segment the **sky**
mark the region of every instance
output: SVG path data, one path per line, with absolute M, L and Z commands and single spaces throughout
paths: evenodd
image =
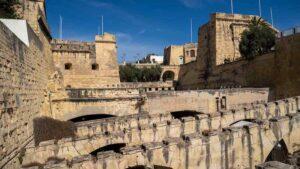
M 193 42 L 197 42 L 197 36 L 198 28 L 209 21 L 210 14 L 217 12 L 231 13 L 230 0 L 46 0 L 47 16 L 53 38 L 59 38 L 59 21 L 60 15 L 63 19 L 63 39 L 69 40 L 88 41 L 94 41 L 95 35 L 101 32 L 101 15 L 104 19 L 104 32 L 115 34 L 117 38 L 118 54 L 119 63 L 124 59 L 127 61 L 132 61 L 145 56 L 150 53 L 154 53 L 162 56 L 164 47 L 171 45 L 180 45 L 191 41 L 191 18 L 193 21 Z M 300 25 L 300 0 L 261 0 L 262 10 L 262 16 L 265 20 L 270 21 L 270 7 L 273 10 L 274 26 L 281 31 L 289 29 Z M 233 0 L 234 6 L 234 13 L 259 15 L 259 0 Z

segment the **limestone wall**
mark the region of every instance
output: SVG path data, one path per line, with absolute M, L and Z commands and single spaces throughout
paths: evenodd
M 133 114 L 137 114 L 139 111 L 138 102 L 143 98 L 140 94 L 139 89 L 135 88 L 129 89 L 123 88 L 125 89 L 70 89 L 66 90 L 66 92 L 62 97 L 61 93 L 53 93 L 50 98 L 51 102 L 51 117 L 56 119 L 63 120 L 69 120 L 77 117 L 89 115 L 102 114 L 118 116 L 121 116 Z
M 29 26 L 27 26 L 29 42 L 30 42 L 29 47 L 24 44 L 0 21 L 0 114 L 0 126 L 1 130 L 0 145 L 0 168 L 6 165 L 4 168 L 19 168 L 18 165 L 19 161 L 15 158 L 24 145 L 30 141 L 32 137 L 32 119 L 37 116 L 41 115 L 40 110 L 42 106 L 46 92 L 47 83 L 50 70 L 49 66 L 48 57 L 45 57 L 44 49 L 48 47 L 41 42 L 39 38 Z M 9 161 L 14 158 L 15 160 Z
M 226 105 L 224 109 L 231 109 L 236 108 L 242 105 L 257 102 L 268 102 L 268 89 L 259 89 L 247 88 L 245 89 L 240 89 L 208 90 L 182 91 L 165 91 L 153 93 L 148 93 L 145 103 L 142 107 L 143 110 L 151 114 L 167 112 L 183 111 L 187 110 L 201 112 L 212 113 L 217 111 L 217 109 L 221 110 L 221 99 L 226 100 Z M 218 102 L 219 104 L 217 106 L 217 99 L 219 100 Z
M 62 120 L 69 120 L 80 116 L 100 114 L 119 116 L 123 116 L 135 114 L 142 112 L 147 112 L 150 114 L 166 113 L 180 111 L 191 111 L 213 113 L 219 110 L 223 110 L 237 108 L 251 103 L 264 102 L 268 102 L 268 89 L 255 89 L 251 88 L 243 89 L 206 90 L 192 91 L 184 91 L 160 90 L 153 92 L 141 92 L 137 89 L 128 89 L 70 89 L 61 97 L 61 93 L 53 94 L 49 97 L 51 104 L 51 117 Z

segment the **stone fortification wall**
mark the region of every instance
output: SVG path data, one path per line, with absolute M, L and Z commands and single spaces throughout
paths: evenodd
M 103 115 L 124 116 L 134 114 L 145 111 L 151 114 L 155 114 L 189 110 L 190 111 L 213 113 L 219 110 L 223 110 L 237 108 L 246 104 L 257 102 L 268 102 L 268 89 L 252 89 L 254 88 L 242 89 L 206 90 L 192 91 L 164 91 L 148 92 L 144 93 L 135 88 L 131 89 L 76 89 L 78 90 L 70 89 L 62 98 L 60 93 L 51 95 L 51 117 L 62 120 L 69 120 L 78 117 L 89 115 L 97 115 L 95 114 Z
M 255 164 L 263 162 L 277 142 L 283 139 L 287 145 L 289 152 L 292 153 L 300 148 L 296 145 L 300 136 L 296 134 L 300 126 L 300 118 L 298 110 L 300 106 L 299 97 L 265 104 L 259 104 L 243 109 L 218 113 L 213 115 L 203 114 L 196 115 L 192 117 L 184 117 L 180 119 L 174 119 L 169 116 L 163 115 L 158 115 L 150 116 L 148 115 L 124 117 L 120 118 L 118 123 L 114 124 L 113 120 L 105 120 L 104 125 L 99 124 L 104 120 L 86 123 L 82 123 L 77 126 L 77 139 L 71 139 L 67 138 L 57 142 L 53 140 L 40 143 L 39 147 L 31 147 L 26 150 L 26 163 L 35 162 L 43 163 L 51 158 L 66 159 L 79 156 L 83 154 L 88 154 L 98 148 L 111 144 L 122 143 L 126 143 L 126 147 L 121 149 L 122 153 L 121 158 L 125 165 L 114 163 L 113 159 L 110 164 L 111 167 L 116 165 L 122 168 L 139 164 L 144 165 L 158 165 L 169 166 L 173 168 L 199 168 L 204 167 L 221 168 L 226 165 L 236 168 L 241 167 L 248 167 L 253 168 Z M 146 151 L 143 156 L 146 163 L 130 163 L 136 160 L 137 152 L 133 150 L 139 148 L 142 143 L 142 151 Z M 175 149 L 166 148 L 172 145 L 172 143 L 182 150 L 182 154 L 173 153 Z M 164 162 L 154 158 L 160 155 L 159 151 L 163 151 Z M 240 120 L 251 120 L 248 124 L 236 125 Z M 116 155 L 104 151 L 107 156 L 110 160 Z M 99 159 L 100 163 L 106 163 L 108 159 Z M 193 145 L 194 141 L 198 140 L 200 144 Z M 200 160 L 203 158 L 208 158 L 212 160 Z M 193 161 L 199 158 L 199 163 Z M 190 155 L 187 160 L 186 152 Z M 152 152 L 155 156 L 149 157 Z M 199 156 L 199 150 L 203 155 Z M 95 163 L 92 165 L 102 166 Z M 185 147 L 184 142 L 188 143 Z M 129 154 L 135 155 L 128 157 Z M 239 156 L 233 156 L 239 154 Z
M 89 115 L 106 115 L 121 116 L 133 114 L 137 114 L 140 110 L 138 106 L 139 101 L 143 99 L 143 96 L 140 95 L 140 91 L 136 88 L 126 89 L 117 89 L 111 88 L 113 89 L 67 89 L 65 93 L 62 96 L 61 92 L 52 94 L 50 100 L 51 98 L 51 117 L 56 119 L 63 120 L 70 120 L 79 117 Z
M 164 91 L 152 93 L 147 93 L 145 104 L 144 104 L 141 109 L 151 114 L 167 112 L 185 111 L 186 110 L 201 112 L 212 113 L 222 109 L 230 109 L 237 108 L 242 105 L 257 102 L 268 102 L 268 89 L 244 88 L 246 89 L 233 89 L 209 90 L 175 91 Z
M 65 87 L 79 88 L 101 88 L 101 86 L 118 84 L 120 83 L 119 74 L 119 68 L 117 62 L 117 56 L 116 41 L 115 36 L 106 33 L 103 35 L 97 35 L 94 42 L 78 42 L 74 41 L 54 40 L 52 42 L 52 50 L 55 66 L 61 71 L 63 78 L 63 82 Z
M 47 86 L 48 76 L 50 71 L 48 59 L 44 54 L 44 49 L 47 47 L 27 24 L 27 32 L 23 32 L 28 35 L 29 41 L 29 46 L 26 45 L 20 40 L 0 21 L 0 114 L 0 126 L 1 130 L 0 145 L 0 168 L 19 168 L 18 165 L 19 161 L 15 158 L 23 147 L 32 139 L 32 119 L 37 116 L 41 115 L 40 110 L 43 104 Z
M 276 118 L 272 120 L 249 124 L 242 127 L 230 127 L 223 131 L 215 132 L 211 132 L 204 136 L 197 134 L 186 135 L 181 138 L 173 138 L 167 139 L 162 142 L 156 142 L 135 146 L 129 146 L 121 149 L 121 153 L 117 153 L 112 151 L 98 153 L 96 159 L 90 155 L 76 157 L 71 160 L 71 164 L 66 160 L 54 165 L 52 161 L 47 164 L 47 168 L 59 169 L 60 168 L 95 168 L 106 169 L 108 166 L 112 169 L 125 169 L 130 167 L 147 166 L 151 168 L 189 169 L 204 168 L 247 168 L 254 169 L 256 165 L 265 161 L 272 149 L 282 139 L 286 142 L 290 152 L 293 153 L 298 148 L 293 148 L 292 145 L 299 144 L 299 136 L 298 134 L 300 125 L 299 121 L 300 115 L 299 114 L 289 117 Z
M 294 96 L 300 94 L 299 87 L 299 64 L 300 34 L 296 34 L 291 36 L 278 39 L 276 45 L 275 52 L 256 57 L 254 60 L 248 61 L 243 59 L 230 63 L 217 66 L 208 73 L 204 71 L 200 71 L 194 63 L 181 67 L 179 75 L 179 84 L 181 89 L 213 88 L 242 86 L 243 87 L 251 86 L 252 87 L 270 87 L 270 98 L 273 100 Z M 206 76 L 202 75 L 206 74 Z

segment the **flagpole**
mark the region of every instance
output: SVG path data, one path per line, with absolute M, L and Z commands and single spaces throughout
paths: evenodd
M 262 15 L 261 2 L 261 0 L 259 0 L 259 14 L 260 18 Z
M 270 9 L 271 21 L 272 27 L 274 27 L 273 16 L 272 6 Z
M 63 33 L 62 32 L 63 30 L 62 29 L 63 19 L 60 14 L 60 18 L 59 31 L 59 36 L 62 41 L 62 35 Z
M 190 31 L 191 35 L 191 44 L 193 41 L 193 21 L 191 17 L 191 31 L 190 29 L 191 33 Z
M 101 17 L 101 24 L 102 30 L 101 28 L 102 32 L 102 36 L 104 33 L 104 28 L 103 15 Z
M 231 0 L 231 13 L 234 14 L 234 11 L 233 0 Z

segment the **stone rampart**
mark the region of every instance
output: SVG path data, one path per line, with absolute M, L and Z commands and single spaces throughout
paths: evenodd
M 83 122 L 77 126 L 77 134 L 76 138 L 68 138 L 58 141 L 52 140 L 40 143 L 38 147 L 27 148 L 26 160 L 28 164 L 33 159 L 40 159 L 34 162 L 44 163 L 49 158 L 53 156 L 60 158 L 66 158 L 66 155 L 74 157 L 84 154 L 89 154 L 98 148 L 113 144 L 126 143 L 126 145 L 134 145 L 145 144 L 153 142 L 161 142 L 166 139 L 171 138 L 180 138 L 184 136 L 197 133 L 204 136 L 212 132 L 220 132 L 226 128 L 232 126 L 241 126 L 238 122 L 244 121 L 261 124 L 271 119 L 292 116 L 298 113 L 300 105 L 299 98 L 291 98 L 286 100 L 282 100 L 265 104 L 256 104 L 244 109 L 221 112 L 214 114 L 199 114 L 194 116 L 177 119 L 171 118 L 171 115 L 158 115 L 150 116 L 146 114 L 142 116 L 137 115 L 128 117 L 116 118 L 109 120 L 103 120 L 85 123 Z
M 66 161 L 53 165 L 53 162 L 46 165 L 49 168 L 76 168 L 80 166 L 80 168 L 108 168 L 120 168 L 124 169 L 135 166 L 147 166 L 151 168 L 161 166 L 169 167 L 174 169 L 193 168 L 249 168 L 253 169 L 256 165 L 264 162 L 272 150 L 282 140 L 285 144 L 289 153 L 293 153 L 299 149 L 300 138 L 299 134 L 300 124 L 300 118 L 299 109 L 292 109 L 299 106 L 299 99 L 290 99 L 288 100 L 267 104 L 262 113 L 265 116 L 269 114 L 276 115 L 276 112 L 280 112 L 279 116 L 255 121 L 250 123 L 236 126 L 223 126 L 221 130 L 210 130 L 206 132 L 201 132 L 185 133 L 180 136 L 174 137 L 168 137 L 159 141 L 157 140 L 134 145 L 128 144 L 126 147 L 122 148 L 120 153 L 116 153 L 111 151 L 107 152 L 99 152 L 96 159 L 89 156 L 78 156 L 67 162 Z M 58 152 L 65 152 L 68 148 L 61 150 L 51 147 Z M 92 146 L 86 142 L 85 147 Z M 249 115 L 250 110 L 243 113 Z M 51 148 L 44 148 L 45 151 Z
M 205 90 L 200 90 L 178 91 L 164 91 L 152 93 L 147 93 L 145 104 L 144 104 L 141 109 L 151 114 L 167 112 L 186 111 L 188 110 L 193 111 L 209 113 L 213 113 L 219 110 L 232 109 L 240 107 L 250 103 L 259 102 L 268 102 L 268 89 L 264 88 L 239 88 L 235 89 L 227 89 Z
M 172 91 L 142 92 L 138 94 L 136 89 L 126 90 L 128 89 L 107 90 L 97 89 L 70 89 L 64 97 L 57 97 L 54 95 L 51 96 L 51 113 L 53 118 L 64 120 L 68 120 L 82 116 L 98 114 L 101 114 L 117 116 L 123 116 L 133 114 L 137 114 L 143 111 L 147 112 L 150 114 L 157 114 L 181 111 L 195 111 L 200 112 L 213 113 L 219 110 L 231 109 L 240 107 L 250 103 L 264 102 L 268 102 L 268 89 L 263 88 L 259 89 L 249 88 L 243 89 L 233 89 L 211 90 L 187 91 Z

